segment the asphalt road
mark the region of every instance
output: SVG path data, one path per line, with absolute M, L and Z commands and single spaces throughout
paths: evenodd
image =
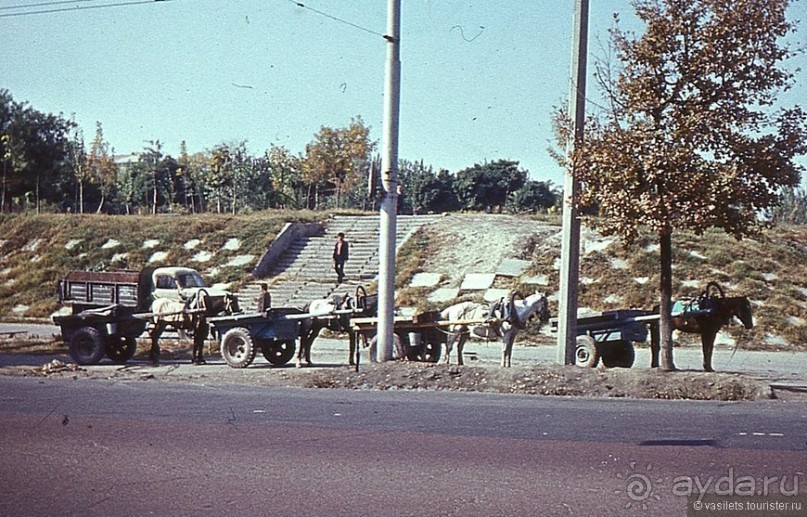
M 700 487 L 751 491 L 761 493 L 807 493 L 807 404 L 775 401 L 740 403 L 584 399 L 431 392 L 384 392 L 244 387 L 218 384 L 0 377 L 0 515 L 386 515 L 488 515 L 686 515 L 688 497 Z

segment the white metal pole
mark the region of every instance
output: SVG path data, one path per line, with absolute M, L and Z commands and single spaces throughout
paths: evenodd
M 569 116 L 573 124 L 566 151 L 569 161 L 565 177 L 562 222 L 562 240 L 559 303 L 557 347 L 557 362 L 561 364 L 573 364 L 575 355 L 577 320 L 579 269 L 580 239 L 580 223 L 575 203 L 577 196 L 578 184 L 571 158 L 575 149 L 575 144 L 583 139 L 585 115 L 585 102 L 589 0 L 575 0 L 574 26 L 569 101 Z
M 400 95 L 400 0 L 388 0 L 387 25 L 387 54 L 385 80 L 382 168 L 382 183 L 384 194 L 380 209 L 379 264 L 379 306 L 377 358 L 382 362 L 392 358 L 394 313 L 395 256 L 396 247 L 398 147 Z

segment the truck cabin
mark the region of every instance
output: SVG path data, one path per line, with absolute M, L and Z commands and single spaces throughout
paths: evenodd
M 176 298 L 178 292 L 182 293 L 186 289 L 193 290 L 208 287 L 199 273 L 193 269 L 177 267 L 156 268 L 152 274 L 152 280 L 154 288 L 153 294 L 155 298 Z
M 153 270 L 151 274 L 151 282 L 153 286 L 153 290 L 151 294 L 153 299 L 166 298 L 184 302 L 194 296 L 197 291 L 204 289 L 208 296 L 210 305 L 208 308 L 211 314 L 216 314 L 225 310 L 238 312 L 237 299 L 229 292 L 217 287 L 209 287 L 198 272 L 194 269 L 183 267 L 160 267 Z

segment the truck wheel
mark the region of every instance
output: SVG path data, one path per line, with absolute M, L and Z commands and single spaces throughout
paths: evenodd
M 223 337 L 221 343 L 221 354 L 229 366 L 235 368 L 244 368 L 250 365 L 254 359 L 256 354 L 256 349 L 248 329 L 241 327 L 236 327 L 226 332 Z
M 575 359 L 575 365 L 582 367 L 589 367 L 593 368 L 597 366 L 600 358 L 594 339 L 590 336 L 585 335 L 583 336 L 578 336 L 576 340 Z
M 284 365 L 289 362 L 294 355 L 295 349 L 295 340 L 288 340 L 286 341 L 272 341 L 264 343 L 261 345 L 263 355 L 268 362 L 276 366 Z
M 120 364 L 124 364 L 134 356 L 137 348 L 137 343 L 135 338 L 130 336 L 118 336 L 114 337 L 111 337 L 106 347 L 106 355 L 114 362 Z
M 635 357 L 635 352 L 632 343 L 628 341 L 619 341 L 610 344 L 607 353 L 603 353 L 602 358 L 603 364 L 607 367 L 618 367 L 629 368 L 633 365 Z
M 100 331 L 93 327 L 81 327 L 72 334 L 69 345 L 69 351 L 72 358 L 80 365 L 93 365 L 98 364 L 103 357 L 105 353 L 104 341 Z

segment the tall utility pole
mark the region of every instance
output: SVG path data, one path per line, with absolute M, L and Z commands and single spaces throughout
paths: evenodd
M 400 0 L 388 0 L 388 11 L 387 32 L 384 37 L 387 42 L 387 55 L 385 79 L 382 168 L 382 183 L 384 194 L 380 209 L 379 266 L 379 307 L 377 357 L 382 362 L 391 358 L 393 345 L 395 262 L 397 219 L 397 192 L 399 115 L 400 101 Z
M 573 364 L 575 357 L 578 297 L 580 242 L 580 222 L 575 204 L 578 188 L 575 171 L 575 165 L 572 159 L 576 143 L 582 141 L 584 131 L 589 1 L 585 0 L 575 0 L 574 27 L 569 99 L 569 116 L 573 125 L 567 144 L 566 152 L 568 163 L 565 178 L 562 223 L 562 240 L 560 282 L 557 346 L 557 362 L 561 364 Z

